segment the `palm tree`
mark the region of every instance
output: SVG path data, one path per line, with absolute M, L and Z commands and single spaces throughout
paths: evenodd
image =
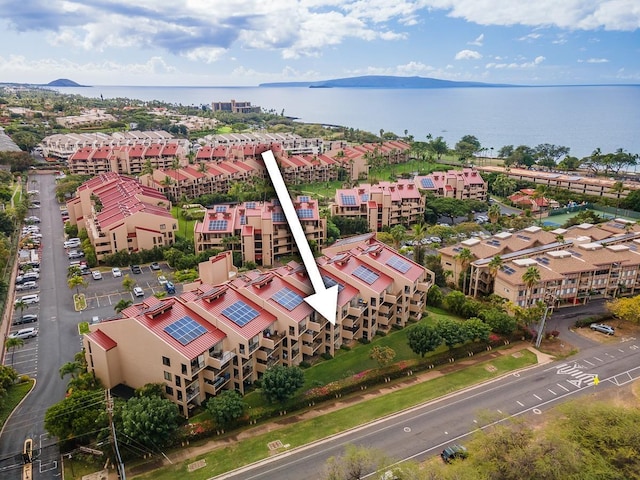
M 545 196 L 547 189 L 547 187 L 543 185 L 537 185 L 534 192 L 531 196 L 531 199 L 536 200 L 540 199 L 541 200 L 540 204 L 538 204 L 539 219 L 539 223 L 541 223 L 541 219 L 543 207 Z
M 498 270 L 502 267 L 504 263 L 500 255 L 495 255 L 487 265 L 488 265 L 489 270 L 489 274 L 491 278 L 491 281 L 494 282 L 497 275 Z
M 413 246 L 414 256 L 413 260 L 417 263 L 422 264 L 423 256 L 423 252 L 422 245 L 421 241 L 426 237 L 428 230 L 428 226 L 423 223 L 418 224 L 414 224 L 411 229 L 411 237 L 414 243 Z
M 494 204 L 490 205 L 488 209 L 487 214 L 489 218 L 491 223 L 493 224 L 497 223 L 501 216 L 501 210 L 500 205 L 494 203 Z
M 68 362 L 63 365 L 59 370 L 60 378 L 63 379 L 67 374 L 71 375 L 71 378 L 74 379 L 83 371 L 83 365 L 76 361 Z
M 122 281 L 122 285 L 127 291 L 131 292 L 136 284 L 136 281 L 134 280 L 127 274 L 128 275 L 125 275 Z
M 5 346 L 8 350 L 10 348 L 12 352 L 11 359 L 11 363 L 13 366 L 14 360 L 14 356 L 16 347 L 17 348 L 21 348 L 24 344 L 24 343 L 23 339 L 19 338 L 7 338 L 6 343 L 5 341 Z
M 87 287 L 88 285 L 84 280 L 81 275 L 75 275 L 68 278 L 67 283 L 69 288 L 73 290 L 75 287 L 76 291 L 76 295 L 79 295 L 79 287 Z
M 21 298 L 15 302 L 14 306 L 14 310 L 20 310 L 20 315 L 22 321 L 23 314 L 23 311 L 28 308 L 29 305 Z
M 555 237 L 556 242 L 564 244 L 565 242 L 565 240 L 564 235 L 560 234 L 557 234 Z
M 524 305 L 526 306 L 531 303 L 531 300 L 533 292 L 533 287 L 540 282 L 541 277 L 540 272 L 538 268 L 534 266 L 529 266 L 522 276 L 522 279 L 527 288 L 529 292 L 528 298 Z
M 231 251 L 233 256 L 233 253 L 236 245 L 241 241 L 240 237 L 236 235 L 231 236 L 223 237 L 222 242 L 226 249 L 232 250 Z
M 393 241 L 394 249 L 398 250 L 401 244 L 406 237 L 406 230 L 404 226 L 400 225 L 395 225 L 389 232 Z
M 474 257 L 474 254 L 467 248 L 463 248 L 453 257 L 460 262 L 461 268 L 463 275 L 462 292 L 464 293 L 466 292 L 467 276 L 467 269 Z
M 120 313 L 125 309 L 132 305 L 132 300 L 125 299 L 121 299 L 114 307 L 114 311 L 117 313 Z

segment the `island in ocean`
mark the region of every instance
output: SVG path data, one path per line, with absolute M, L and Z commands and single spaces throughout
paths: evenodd
M 59 87 L 81 87 L 85 86 L 78 83 L 74 81 L 69 79 L 61 78 L 62 79 L 57 79 L 48 83 L 42 86 Z
M 516 85 L 486 83 L 480 82 L 453 81 L 424 77 L 414 76 L 410 77 L 369 75 L 311 82 L 281 82 L 265 83 L 259 84 L 259 87 L 293 87 L 316 88 L 388 88 L 453 88 L 476 87 L 515 87 Z

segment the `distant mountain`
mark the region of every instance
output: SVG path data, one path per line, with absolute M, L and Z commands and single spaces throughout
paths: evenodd
M 57 79 L 53 81 L 52 81 L 45 85 L 43 86 L 60 87 L 84 87 L 84 85 L 79 84 L 71 80 L 67 79 Z
M 312 82 L 284 82 L 264 83 L 259 85 L 259 87 L 294 87 L 317 88 L 330 88 L 334 87 L 345 88 L 395 88 L 399 89 L 406 88 L 450 88 L 473 87 L 514 87 L 517 85 L 483 83 L 481 82 L 471 82 L 451 81 L 432 78 L 415 76 L 411 77 L 385 76 L 373 76 L 365 76 L 353 77 Z

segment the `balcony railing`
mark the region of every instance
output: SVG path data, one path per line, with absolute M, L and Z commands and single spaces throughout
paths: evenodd
M 219 352 L 215 352 L 212 354 L 210 354 L 209 360 L 209 364 L 215 368 L 220 369 L 224 368 L 225 365 L 229 363 L 230 360 L 236 356 L 236 353 L 231 351 L 221 351 Z

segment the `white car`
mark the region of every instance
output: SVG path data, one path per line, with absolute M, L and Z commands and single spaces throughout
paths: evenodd
M 122 272 L 119 267 L 116 267 L 112 268 L 112 274 L 114 278 L 117 277 L 122 277 Z
M 99 280 L 102 279 L 102 275 L 100 271 L 96 270 L 92 270 L 94 271 L 91 271 L 92 278 L 95 280 Z
M 34 337 L 36 337 L 38 333 L 38 329 L 31 327 L 27 328 L 24 328 L 10 334 L 9 337 L 10 338 L 28 339 Z
M 28 281 L 23 283 L 16 286 L 15 289 L 17 291 L 22 291 L 34 289 L 38 289 L 38 285 L 37 282 L 33 281 Z
M 135 288 L 134 286 L 133 292 L 136 297 L 144 297 L 144 292 L 142 288 L 138 286 L 136 286 Z
M 164 285 L 168 282 L 167 278 L 163 275 L 159 275 L 161 276 L 158 276 L 158 282 L 161 284 L 159 285 Z

